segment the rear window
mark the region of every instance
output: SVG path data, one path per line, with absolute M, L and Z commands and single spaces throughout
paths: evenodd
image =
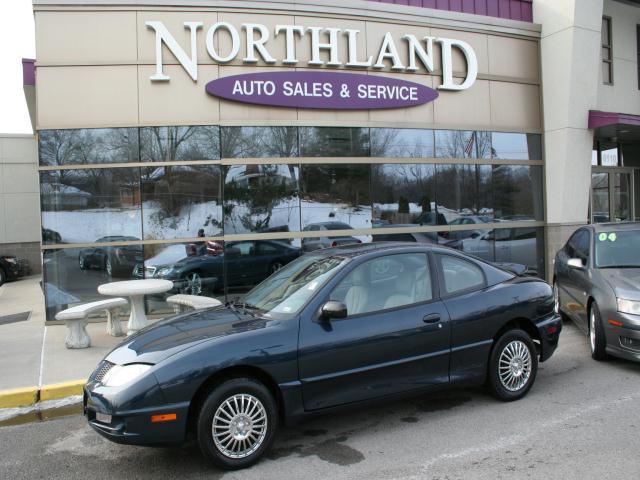
M 342 230 L 351 229 L 353 228 L 349 225 L 344 223 L 340 223 L 336 222 L 337 223 L 332 223 L 325 225 L 325 226 L 327 230 Z
M 443 275 L 444 285 L 444 289 L 447 294 L 453 294 L 461 292 L 480 289 L 484 287 L 485 283 L 485 277 L 482 269 L 473 263 L 462 258 L 449 255 L 438 255 Z

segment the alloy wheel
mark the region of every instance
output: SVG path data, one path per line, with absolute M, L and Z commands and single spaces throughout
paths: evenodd
M 277 262 L 273 264 L 272 265 L 270 269 L 272 274 L 278 271 L 283 267 L 282 263 L 278 262 Z
M 111 261 L 109 257 L 108 256 L 105 262 L 105 267 L 106 271 L 109 276 L 112 276 L 113 270 L 112 262 Z
M 195 295 L 197 296 L 202 294 L 202 280 L 199 274 L 195 272 L 193 272 L 187 275 L 187 284 L 184 289 L 184 293 L 191 295 Z
M 500 381 L 504 388 L 511 392 L 515 392 L 525 387 L 531 375 L 532 365 L 531 352 L 525 343 L 519 340 L 514 340 L 507 344 L 502 351 L 499 358 L 499 375 Z
M 85 270 L 86 268 L 85 261 L 83 257 L 81 255 L 79 258 L 79 267 L 81 270 Z
M 258 398 L 252 395 L 240 393 L 232 396 L 223 401 L 215 412 L 212 424 L 212 434 L 215 446 L 224 456 L 234 459 L 246 458 L 260 448 L 267 433 L 267 414 L 264 406 Z

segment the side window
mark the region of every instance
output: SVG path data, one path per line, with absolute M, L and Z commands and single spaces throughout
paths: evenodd
M 585 230 L 580 230 L 573 234 L 573 235 L 568 241 L 566 253 L 571 257 L 579 258 L 585 261 L 588 259 L 589 253 L 589 240 L 590 234 Z
M 346 304 L 349 316 L 405 306 L 430 300 L 433 298 L 430 272 L 426 253 L 412 253 L 389 255 L 370 260 L 354 268 L 335 288 L 330 296 L 331 300 L 340 301 Z
M 273 245 L 269 243 L 265 243 L 261 242 L 257 244 L 257 250 L 259 255 L 273 255 L 278 253 L 278 249 Z
M 239 251 L 239 255 L 241 256 L 245 256 L 252 255 L 255 253 L 254 242 L 240 242 L 233 245 L 233 248 Z
M 470 262 L 461 258 L 448 255 L 438 255 L 443 274 L 444 286 L 444 291 L 448 294 L 452 294 L 469 290 L 482 288 L 485 284 L 485 279 L 481 268 Z

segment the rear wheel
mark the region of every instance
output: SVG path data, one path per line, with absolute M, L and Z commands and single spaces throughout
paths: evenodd
M 185 277 L 186 282 L 185 286 L 181 289 L 181 293 L 189 295 L 194 295 L 196 296 L 203 295 L 204 291 L 203 282 L 201 277 L 198 272 L 189 272 Z
M 606 339 L 598 306 L 594 301 L 589 310 L 589 334 L 591 355 L 593 359 L 600 361 L 607 359 L 606 348 Z
M 79 259 L 79 266 L 80 270 L 86 270 L 87 268 L 87 266 L 85 260 L 83 256 L 80 256 Z
M 270 266 L 269 271 L 269 273 L 272 274 L 280 270 L 283 266 L 282 262 L 275 262 Z
M 276 403 L 268 389 L 261 382 L 248 378 L 239 378 L 226 381 L 213 389 L 202 405 L 197 419 L 197 435 L 198 443 L 203 455 L 219 467 L 230 470 L 245 468 L 257 462 L 266 452 L 273 440 L 278 421 Z
M 554 312 L 560 315 L 563 323 L 567 323 L 569 320 L 568 316 L 562 312 L 560 296 L 558 283 L 554 279 L 553 285 L 554 307 Z
M 113 265 L 111 259 L 107 256 L 105 260 L 105 268 L 106 272 L 109 276 L 113 276 L 114 270 Z
M 530 337 L 525 331 L 518 329 L 506 331 L 495 344 L 490 357 L 487 384 L 492 394 L 499 399 L 505 401 L 511 401 L 519 399 L 525 396 L 533 385 L 537 373 L 538 361 L 535 346 Z

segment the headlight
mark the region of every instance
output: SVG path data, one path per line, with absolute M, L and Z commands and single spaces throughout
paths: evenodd
M 165 267 L 158 269 L 154 276 L 158 277 L 162 277 L 170 275 L 174 271 L 174 267 Z
M 106 386 L 113 387 L 121 386 L 130 382 L 143 375 L 147 370 L 151 368 L 151 365 L 145 364 L 131 364 L 129 365 L 114 365 L 106 374 L 101 383 Z
M 640 301 L 635 301 L 618 298 L 617 301 L 617 309 L 619 312 L 634 315 L 640 315 Z

